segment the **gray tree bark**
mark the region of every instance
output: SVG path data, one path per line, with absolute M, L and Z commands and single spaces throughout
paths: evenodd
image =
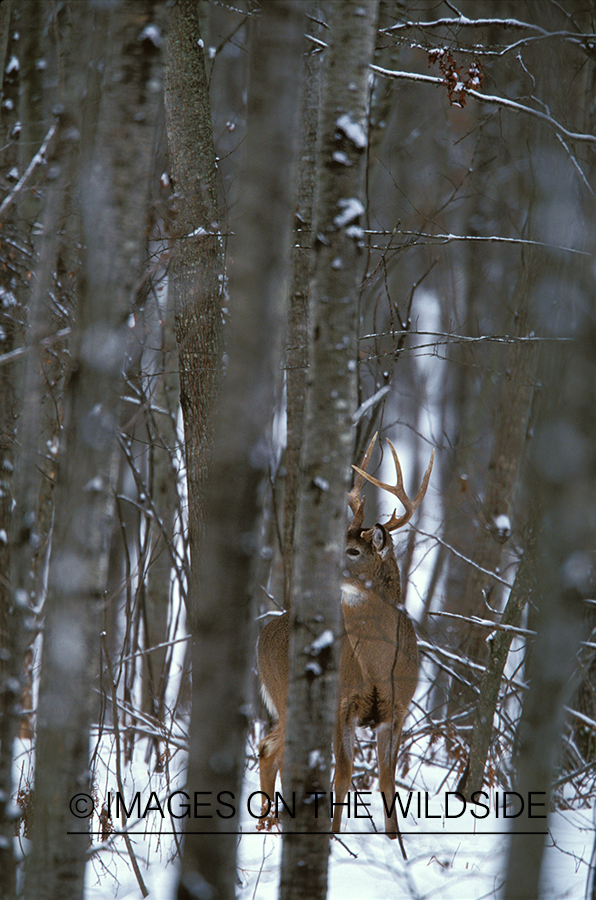
M 55 523 L 47 600 L 38 708 L 33 849 L 26 868 L 25 897 L 82 898 L 88 838 L 90 804 L 71 810 L 70 802 L 77 794 L 83 806 L 89 790 L 89 725 L 95 702 L 92 688 L 99 657 L 100 612 L 105 593 L 112 494 L 112 469 L 116 444 L 117 406 L 122 384 L 129 305 L 143 260 L 150 166 L 155 137 L 157 95 L 150 87 L 159 54 L 153 44 L 140 40 L 139 12 L 150 18 L 154 3 L 121 3 L 90 9 L 79 3 L 70 8 L 72 29 L 62 137 L 67 149 L 57 162 L 57 176 L 70 183 L 71 210 L 79 221 L 83 252 L 76 325 L 71 346 L 72 369 L 65 396 L 64 449 L 57 478 Z
M 173 253 L 169 276 L 169 295 L 173 302 L 180 369 L 180 396 L 184 425 L 189 504 L 189 539 L 192 566 L 198 565 L 198 544 L 204 524 L 205 485 L 213 440 L 212 410 L 216 401 L 221 371 L 223 347 L 222 295 L 223 287 L 223 250 L 216 187 L 217 172 L 209 100 L 197 6 L 192 0 L 179 0 L 171 8 L 165 88 L 165 102 L 170 165 L 176 204 L 171 234 Z M 191 629 L 194 612 L 191 592 Z
M 358 301 L 365 263 L 360 225 L 364 209 L 369 93 L 369 67 L 374 49 L 378 4 L 350 1 L 330 7 L 329 46 L 324 64 L 319 131 L 320 140 L 314 213 L 315 259 L 310 295 L 309 361 L 301 468 L 301 487 L 297 513 L 290 613 L 290 663 L 284 767 L 284 794 L 296 799 L 296 817 L 287 823 L 283 839 L 280 898 L 322 898 L 326 897 L 329 842 L 323 835 L 330 829 L 327 811 L 315 817 L 314 791 L 330 791 L 331 743 L 336 701 L 337 658 L 327 644 L 313 656 L 309 648 L 329 629 L 337 640 L 340 633 L 341 569 L 345 546 L 346 496 L 351 480 L 350 466 L 354 451 L 355 432 L 351 419 L 357 404 L 357 373 Z
M 174 454 L 177 439 L 176 422 L 179 399 L 179 381 L 175 362 L 176 354 L 172 313 L 170 309 L 159 310 L 156 297 L 147 311 L 149 329 L 149 340 L 144 354 L 147 398 L 151 406 L 148 416 L 148 482 L 153 504 L 154 516 L 151 523 L 151 544 L 144 607 L 145 648 L 148 652 L 144 659 L 143 698 L 142 709 L 163 722 L 165 692 L 168 675 L 166 667 L 168 656 L 167 648 L 156 646 L 163 643 L 167 637 L 171 587 L 172 555 L 178 499 L 176 483 L 177 477 Z
M 272 0 L 263 6 L 261 19 L 255 19 L 250 52 L 250 76 L 248 96 L 248 129 L 245 141 L 238 216 L 232 228 L 235 235 L 226 342 L 226 369 L 217 404 L 214 449 L 211 459 L 199 566 L 190 573 L 193 598 L 193 695 L 188 792 L 209 789 L 215 799 L 219 794 L 235 806 L 230 818 L 195 819 L 186 834 L 178 896 L 182 900 L 204 895 L 216 900 L 232 900 L 236 881 L 235 861 L 245 749 L 248 659 L 253 650 L 249 588 L 251 557 L 257 545 L 258 488 L 269 464 L 267 433 L 273 407 L 273 388 L 279 363 L 281 304 L 286 276 L 294 201 L 293 194 L 294 135 L 296 131 L 303 38 L 302 4 L 290 0 Z
M 509 900 L 531 900 L 539 895 L 539 883 L 553 776 L 565 719 L 564 707 L 574 686 L 572 676 L 576 668 L 575 659 L 583 629 L 582 597 L 593 596 L 594 582 L 593 548 L 596 542 L 596 529 L 592 512 L 596 501 L 596 431 L 594 413 L 596 406 L 596 316 L 593 304 L 577 324 L 572 346 L 551 353 L 547 372 L 541 372 L 546 391 L 532 450 L 528 487 L 535 505 L 534 521 L 540 524 L 537 538 L 536 572 L 538 612 L 535 621 L 538 634 L 533 643 L 531 661 L 527 673 L 530 689 L 524 703 L 518 738 L 519 750 L 516 789 L 525 798 L 529 792 L 543 792 L 544 819 L 515 819 L 512 830 L 505 897 Z
M 306 60 L 301 116 L 296 221 L 296 240 L 292 255 L 292 269 L 288 303 L 286 347 L 286 379 L 287 431 L 285 461 L 284 525 L 283 538 L 284 584 L 284 606 L 288 606 L 292 591 L 292 567 L 297 501 L 300 479 L 300 454 L 302 443 L 308 357 L 308 317 L 309 283 L 312 265 L 312 236 L 317 150 L 317 142 L 322 54 L 318 47 Z
M 540 279 L 533 289 L 531 310 L 537 332 L 555 340 L 541 354 L 538 376 L 541 386 L 540 406 L 529 455 L 526 484 L 531 510 L 531 523 L 536 534 L 536 605 L 532 625 L 538 633 L 529 646 L 526 676 L 529 685 L 519 726 L 516 790 L 525 797 L 529 791 L 543 792 L 544 812 L 548 815 L 565 722 L 565 706 L 575 686 L 576 658 L 584 628 L 583 598 L 593 598 L 596 585 L 594 550 L 596 542 L 596 313 L 588 262 L 551 251 L 545 254 Z M 532 169 L 534 209 L 532 237 L 550 246 L 576 246 L 593 255 L 596 241 L 594 192 L 577 175 L 567 156 L 542 129 L 537 129 Z M 519 817 L 512 827 L 505 892 L 505 900 L 529 900 L 540 895 L 540 880 L 548 819 L 526 819 L 523 825 Z M 575 79 L 572 88 L 565 88 L 559 74 L 571 68 L 569 45 L 555 44 L 548 61 L 540 56 L 541 74 L 555 114 L 560 114 L 574 102 L 577 108 L 589 109 L 590 65 L 584 67 L 589 80 Z M 553 32 L 561 22 L 559 9 L 551 6 L 546 15 L 541 3 L 528 4 L 528 15 Z M 581 28 L 593 25 L 581 4 L 569 4 Z

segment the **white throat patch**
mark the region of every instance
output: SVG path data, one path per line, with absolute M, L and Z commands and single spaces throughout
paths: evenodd
M 348 584 L 344 583 L 342 587 L 342 601 L 346 603 L 347 605 L 352 606 L 356 605 L 362 602 L 366 599 L 366 593 L 363 588 L 349 583 Z

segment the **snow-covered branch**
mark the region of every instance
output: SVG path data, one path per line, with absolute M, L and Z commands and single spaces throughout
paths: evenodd
M 389 332 L 372 333 L 361 336 L 359 340 L 371 340 L 389 336 L 398 337 L 405 335 L 428 337 L 433 339 L 431 344 L 425 345 L 419 345 L 410 349 L 419 349 L 423 346 L 432 346 L 449 343 L 482 343 L 487 342 L 507 344 L 558 342 L 571 342 L 574 338 L 562 336 L 540 336 L 533 334 L 524 336 L 506 335 L 484 335 L 474 336 L 451 333 L 413 330 L 397 330 Z
M 446 233 L 440 233 L 436 234 L 417 231 L 399 230 L 395 229 L 391 231 L 368 230 L 364 232 L 369 235 L 390 236 L 401 235 L 420 238 L 439 244 L 464 241 L 469 242 L 501 243 L 514 245 L 535 246 L 550 250 L 555 250 L 585 256 L 592 256 L 592 254 L 575 248 L 566 247 L 528 239 L 495 235 L 482 236 L 478 235 L 466 235 Z M 401 245 L 394 245 L 393 250 Z
M 352 417 L 353 424 L 357 423 L 367 411 L 377 404 L 390 390 L 390 386 L 386 385 L 382 387 L 373 395 L 361 404 Z
M 507 632 L 524 636 L 534 636 L 537 632 L 527 629 L 525 629 L 510 625 L 503 625 L 490 620 L 483 619 L 475 616 L 465 616 L 448 612 L 439 611 L 427 613 L 431 616 L 436 617 L 444 617 L 461 620 L 475 625 L 501 631 Z
M 569 131 L 549 114 L 504 97 L 494 95 L 484 94 L 471 88 L 465 88 L 465 94 L 486 103 L 490 103 L 517 112 L 522 112 L 547 124 L 560 134 L 573 141 L 596 144 L 596 136 L 588 134 Z M 386 77 L 424 83 L 446 86 L 446 80 L 440 77 L 387 69 L 373 64 L 371 68 L 375 73 Z
M 10 193 L 6 196 L 0 205 L 0 219 L 8 210 L 13 204 L 35 169 L 45 160 L 45 155 L 50 142 L 56 131 L 58 123 L 54 122 L 49 129 L 43 141 L 38 150 L 34 155 L 25 171 Z
M 534 24 L 511 18 L 504 19 L 498 18 L 479 18 L 471 19 L 463 15 L 456 17 L 445 17 L 428 22 L 418 21 L 410 21 L 397 23 L 380 31 L 384 34 L 393 34 L 408 29 L 434 29 L 443 27 L 459 29 L 465 27 L 483 28 L 490 27 L 499 27 L 517 30 L 527 30 L 545 37 L 561 37 L 569 40 L 585 42 L 596 40 L 596 34 L 585 34 L 567 31 L 551 32 Z

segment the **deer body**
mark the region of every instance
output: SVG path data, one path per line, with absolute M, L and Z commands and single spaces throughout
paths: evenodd
M 364 501 L 359 499 L 364 478 L 372 479 L 358 468 L 359 478 L 348 499 L 355 516 L 347 531 L 345 559 L 342 575 L 342 597 L 343 629 L 339 651 L 338 698 L 334 739 L 335 768 L 333 832 L 340 832 L 343 802 L 350 787 L 353 768 L 355 730 L 358 725 L 376 728 L 380 792 L 385 794 L 385 832 L 393 839 L 399 836 L 394 803 L 390 817 L 386 811 L 393 803 L 397 758 L 403 723 L 418 682 L 418 652 L 414 628 L 404 609 L 400 607 L 401 595 L 400 578 L 389 527 L 394 524 L 395 514 L 388 526 L 377 525 L 369 529 L 362 528 Z M 273 799 L 276 776 L 283 761 L 289 657 L 289 615 L 285 613 L 267 624 L 260 635 L 257 651 L 259 673 L 267 705 L 278 720 L 274 730 L 259 743 L 260 788 L 263 793 Z M 432 466 L 432 461 L 408 518 L 424 495 Z M 372 451 L 374 438 L 362 463 L 365 470 Z M 398 483 L 402 475 L 398 468 Z

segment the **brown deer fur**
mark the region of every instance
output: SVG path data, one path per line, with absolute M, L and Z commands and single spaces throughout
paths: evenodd
M 340 832 L 343 801 L 350 788 L 353 766 L 355 727 L 366 726 L 376 729 L 379 778 L 379 788 L 385 797 L 385 833 L 393 839 L 399 836 L 394 801 L 396 764 L 403 723 L 418 682 L 418 651 L 414 628 L 401 603 L 400 578 L 390 531 L 408 522 L 424 495 L 432 467 L 432 458 L 416 498 L 411 502 L 405 494 L 395 448 L 390 444 L 396 465 L 398 484 L 394 487 L 384 485 L 365 473 L 374 443 L 374 437 L 366 454 L 355 486 L 348 499 L 355 517 L 347 529 L 345 559 L 342 576 L 342 606 L 344 631 L 341 636 L 338 681 L 338 705 L 334 738 L 335 767 L 333 832 Z M 276 776 L 283 759 L 288 672 L 289 616 L 285 613 L 266 624 L 260 636 L 257 651 L 259 673 L 266 703 L 278 721 L 273 731 L 259 743 L 260 784 L 262 792 L 274 798 Z M 387 527 L 378 524 L 368 529 L 362 528 L 364 501 L 359 497 L 365 478 L 397 495 L 406 508 L 406 514 L 399 519 L 394 515 Z M 386 808 L 393 805 L 392 813 L 388 817 Z

